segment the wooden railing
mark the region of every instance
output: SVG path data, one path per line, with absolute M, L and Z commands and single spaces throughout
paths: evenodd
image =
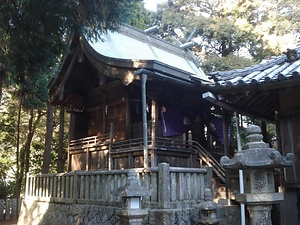
M 112 153 L 120 152 L 121 150 L 122 152 L 131 151 L 142 150 L 143 148 L 143 138 L 137 138 L 135 139 L 131 139 L 119 141 L 116 141 L 112 143 L 112 150 L 111 148 Z M 149 144 L 150 144 L 149 140 L 148 143 Z
M 201 146 L 198 142 L 192 141 L 191 146 L 192 144 L 192 147 L 199 156 L 200 159 L 205 162 L 206 165 L 212 167 L 213 172 L 225 183 L 226 183 L 226 172 L 225 170 L 215 158 L 205 149 Z
M 95 204 L 99 205 L 120 207 L 121 202 L 119 196 L 116 195 L 116 190 L 125 184 L 127 177 L 128 170 L 111 170 L 109 171 L 76 171 L 60 174 L 30 175 L 27 176 L 25 198 L 34 198 L 35 200 L 76 204 Z M 165 162 L 155 168 L 142 169 L 134 169 L 141 185 L 152 192 L 150 195 L 143 198 L 143 205 L 148 208 L 168 208 L 189 207 L 198 203 L 204 199 L 204 191 L 207 187 L 211 188 L 211 168 L 186 168 L 170 167 Z
M 11 198 L 8 198 L 4 199 L 0 199 L 0 221 L 5 220 L 17 220 L 17 218 L 18 218 L 21 206 L 21 199 Z
M 143 138 L 129 139 L 120 141 L 110 142 L 110 135 L 108 134 L 103 136 L 94 136 L 71 141 L 69 148 L 69 154 L 71 155 L 81 153 L 87 153 L 87 155 L 94 151 L 107 150 L 110 154 L 114 154 L 121 153 L 139 151 L 143 150 Z M 205 149 L 196 141 L 188 140 L 187 141 L 174 139 L 170 138 L 158 137 L 155 138 L 155 144 L 151 143 L 151 135 L 148 140 L 148 144 L 151 149 L 163 149 L 167 150 L 169 149 L 181 151 L 189 150 L 199 155 L 200 160 L 204 162 L 205 165 L 213 167 L 213 170 L 218 177 L 219 177 L 221 181 L 226 182 L 226 174 L 225 170 L 215 158 Z M 89 169 L 89 166 L 86 167 Z
M 109 143 L 110 141 L 110 136 L 109 134 L 105 134 L 105 135 L 92 136 L 79 139 L 73 140 L 70 141 L 69 146 L 69 150 L 77 150 L 84 149 L 90 147 L 92 147 L 98 145 L 102 145 L 105 143 Z

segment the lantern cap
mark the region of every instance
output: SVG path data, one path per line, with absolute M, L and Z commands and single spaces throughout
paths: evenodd
M 263 141 L 263 136 L 260 134 L 261 130 L 259 126 L 255 125 L 252 125 L 246 128 L 247 135 L 246 139 L 248 141 L 243 148 L 243 150 L 235 154 L 235 155 L 231 160 L 228 156 L 223 156 L 220 161 L 221 165 L 227 169 L 236 169 L 259 168 L 267 168 L 286 167 L 294 165 L 295 161 L 295 155 L 292 153 L 288 153 L 284 158 L 279 151 L 273 148 L 270 148 L 268 144 Z

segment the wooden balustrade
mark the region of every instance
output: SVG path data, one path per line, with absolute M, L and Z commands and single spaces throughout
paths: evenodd
M 25 197 L 43 201 L 79 204 L 92 204 L 112 206 L 120 206 L 121 202 L 119 197 L 116 193 L 116 189 L 124 185 L 126 181 L 128 170 L 111 170 L 109 171 L 76 171 L 60 174 L 30 175 L 27 176 L 26 190 Z M 155 168 L 138 168 L 134 169 L 141 185 L 151 191 L 150 195 L 143 198 L 143 205 L 148 208 L 170 208 L 187 207 L 198 203 L 203 200 L 205 187 L 211 187 L 211 168 L 188 168 L 170 167 L 165 162 Z

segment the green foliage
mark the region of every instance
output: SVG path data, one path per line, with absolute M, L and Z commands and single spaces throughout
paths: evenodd
M 255 64 L 254 60 L 247 58 L 241 57 L 231 54 L 225 57 L 219 57 L 218 55 L 212 54 L 204 58 L 204 60 L 202 64 L 202 68 L 204 72 L 208 73 L 217 70 L 226 70 L 237 69 L 249 66 Z
M 99 39 L 102 33 L 108 30 L 116 30 L 121 23 L 130 23 L 141 28 L 147 15 L 140 0 L 91 0 L 87 1 L 67 0 L 39 0 L 35 1 L 21 0 L 2 0 L 0 6 L 0 103 L 3 86 L 5 89 L 4 96 L 0 105 L 1 114 L 0 121 L 0 151 L 1 155 L 0 166 L 0 186 L 8 190 L 6 178 L 8 173 L 20 184 L 25 176 L 24 172 L 27 168 L 28 154 L 30 158 L 29 172 L 40 173 L 44 148 L 46 120 L 45 115 L 45 104 L 49 98 L 47 87 L 53 77 L 64 54 L 68 53 L 69 41 L 73 35 L 84 35 L 89 39 Z M 53 150 L 52 161 L 50 171 L 55 172 L 57 156 Z M 54 129 L 53 143 L 58 143 L 57 123 Z M 18 110 L 21 106 L 20 132 L 18 132 Z M 17 161 L 17 148 L 20 154 Z M 18 167 L 20 174 L 16 179 Z
M 194 49 L 200 54 L 202 59 L 208 57 L 217 55 L 224 57 L 232 55 L 241 57 L 253 58 L 256 62 L 271 56 L 281 54 L 286 50 L 287 46 L 295 43 L 295 38 L 292 34 L 299 33 L 300 12 L 299 1 L 287 1 L 279 0 L 275 1 L 269 0 L 264 1 L 256 0 L 215 0 L 201 1 L 191 0 L 187 1 L 179 0 L 174 0 L 160 6 L 159 11 L 153 16 L 153 21 L 161 25 L 160 35 L 170 41 L 174 37 L 184 43 L 194 28 L 196 31 L 194 36 L 200 36 L 202 40 L 199 47 Z M 241 67 L 247 66 L 248 62 L 243 59 L 241 61 L 246 63 L 244 66 L 241 62 Z M 218 64 L 213 66 L 219 71 Z M 220 70 L 225 68 L 221 65 Z M 231 67 L 226 66 L 224 67 L 231 69 Z M 206 59 L 206 63 L 211 60 Z
M 18 103 L 13 98 L 12 94 L 8 92 L 4 92 L 2 102 L 3 100 L 3 104 L 9 106 L 9 107 L 0 106 L 0 115 L 1 113 L 0 122 L 0 131 L 1 129 L 0 136 L 0 198 L 4 198 L 9 195 L 13 195 L 14 191 L 13 188 L 15 183 L 16 163 L 16 156 L 15 152 L 16 140 L 16 114 L 16 110 Z
M 6 87 L 3 92 L 3 96 L 2 103 L 0 107 L 0 152 L 0 196 L 13 195 L 16 193 L 15 189 L 17 174 L 17 156 L 16 152 L 17 146 L 17 132 L 18 110 L 19 100 L 14 94 L 16 90 L 11 87 Z M 29 173 L 37 174 L 41 172 L 42 159 L 45 146 L 46 120 L 46 112 L 45 114 L 46 107 L 34 111 L 34 122 L 36 119 L 38 111 L 41 111 L 41 118 L 34 133 L 34 135 L 30 147 L 30 162 Z M 21 119 L 19 148 L 21 152 L 25 147 L 28 134 L 28 124 L 30 116 L 27 109 L 23 108 L 21 112 Z M 57 111 L 54 116 L 54 122 L 53 120 L 54 128 L 52 152 L 50 170 L 51 174 L 56 172 L 56 166 L 57 156 L 56 151 L 58 143 L 58 129 L 59 125 L 57 121 L 59 120 L 59 114 Z M 68 120 L 66 117 L 64 145 L 65 149 L 67 149 L 68 139 Z M 25 158 L 20 157 L 18 162 L 21 169 L 21 165 L 25 163 Z M 23 180 L 26 174 L 22 174 Z M 66 160 L 66 152 L 64 157 Z M 19 172 L 23 172 L 20 169 Z
M 238 149 L 237 142 L 237 123 L 239 127 L 240 136 L 241 140 L 241 147 L 242 147 L 247 143 L 246 136 L 247 136 L 246 132 L 246 128 L 250 126 L 251 125 L 257 125 L 261 128 L 263 128 L 263 122 L 259 120 L 255 119 L 245 116 L 241 116 L 239 117 L 239 121 L 237 120 L 237 116 L 233 116 L 231 119 L 231 148 L 234 151 L 230 153 L 234 154 Z M 277 148 L 277 140 L 276 125 L 273 123 L 268 123 L 270 122 L 266 123 L 266 133 L 261 133 L 264 137 L 264 142 L 268 143 L 269 144 L 271 148 Z
M 0 180 L 0 199 L 4 199 L 8 197 L 14 197 L 13 192 L 14 194 L 15 185 L 16 185 L 14 181 L 12 180 Z
M 144 8 L 144 3 L 142 2 L 135 2 L 130 4 L 132 4 L 130 11 L 131 11 L 131 16 L 129 21 L 128 24 L 130 24 L 130 25 L 144 30 L 145 29 L 150 26 L 151 26 L 151 15 L 150 17 L 151 13 L 149 11 Z
M 0 6 L 0 41 L 1 45 L 0 52 L 0 64 L 4 66 L 11 79 L 17 86 L 23 99 L 22 104 L 27 107 L 40 107 L 47 97 L 46 85 L 53 76 L 53 71 L 68 46 L 68 42 L 72 34 L 85 34 L 89 39 L 98 38 L 108 29 L 116 30 L 121 22 L 129 22 L 133 14 L 130 9 L 136 4 L 141 1 L 133 0 L 114 1 L 110 0 L 92 0 L 88 1 L 66 0 L 59 1 L 53 0 L 25 1 L 27 0 L 3 0 Z

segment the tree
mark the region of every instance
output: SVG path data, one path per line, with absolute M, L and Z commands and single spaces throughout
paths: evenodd
M 290 33 L 299 33 L 300 9 L 298 1 L 268 0 L 263 1 L 257 0 L 213 0 L 201 1 L 191 0 L 187 1 L 181 0 L 169 0 L 167 4 L 161 5 L 156 14 L 154 14 L 153 20 L 161 26 L 160 36 L 170 40 L 174 37 L 181 42 L 186 42 L 190 34 L 194 32 L 194 37 L 199 36 L 198 46 L 193 48 L 202 60 L 206 61 L 208 56 L 219 56 L 225 58 L 234 55 L 238 57 L 245 57 L 254 59 L 253 63 L 261 60 L 269 56 L 281 54 L 285 50 L 287 46 L 295 41 L 295 37 Z M 236 68 L 236 64 L 231 66 L 232 60 L 229 60 L 228 65 L 224 66 L 229 69 Z M 222 64 L 227 63 L 227 59 L 222 59 Z M 247 66 L 249 62 L 244 60 Z M 208 67 L 212 68 L 213 64 Z M 223 65 L 220 69 L 224 69 Z
M 75 0 L 41 0 L 37 1 L 17 0 L 2 0 L 0 7 L 0 41 L 1 45 L 0 52 L 0 75 L 1 77 L 0 82 L 4 82 L 4 73 L 9 75 L 10 80 L 20 88 L 24 101 L 32 98 L 32 92 L 35 92 L 35 101 L 29 104 L 37 106 L 46 100 L 43 98 L 47 96 L 46 86 L 41 86 L 40 79 L 50 80 L 56 65 L 65 51 L 69 39 L 72 34 L 84 34 L 88 39 L 100 38 L 101 33 L 109 29 L 113 30 L 117 29 L 120 23 L 129 21 L 132 16 L 130 9 L 141 1 L 135 0 L 124 0 L 120 1 L 102 0 L 79 1 Z
M 1 139 L 6 145 L 2 148 L 7 150 L 9 145 L 12 151 L 16 150 L 16 158 L 12 159 L 16 162 L 16 179 L 18 183 L 17 188 L 23 182 L 26 172 L 40 172 L 42 159 L 44 154 L 44 147 L 39 143 L 45 143 L 45 106 L 48 100 L 48 92 L 47 87 L 50 81 L 54 76 L 64 55 L 69 51 L 69 41 L 73 35 L 84 35 L 89 39 L 98 39 L 105 30 L 116 30 L 121 23 L 130 22 L 134 25 L 141 25 L 145 11 L 137 9 L 142 8 L 142 2 L 138 0 L 124 0 L 120 1 L 102 0 L 79 1 L 75 0 L 41 0 L 37 1 L 21 0 L 2 0 L 0 8 L 0 105 L 3 115 L 11 111 L 11 118 L 1 117 L 0 124 L 2 128 L 8 129 L 6 133 L 1 133 Z M 8 99 L 14 102 L 15 107 L 11 108 L 11 104 L 1 104 L 3 88 L 12 93 L 13 98 Z M 45 155 L 50 158 L 44 167 L 45 171 L 53 171 L 53 161 L 56 156 L 48 149 Z M 51 138 L 52 127 L 48 127 L 47 144 Z M 9 120 L 16 127 L 6 126 Z M 141 13 L 142 16 L 134 17 L 135 13 Z M 48 126 L 54 126 L 50 121 Z
M 18 101 L 12 98 L 11 93 L 5 92 L 2 99 L 3 103 L 10 106 L 7 108 L 0 107 L 0 115 L 1 113 L 0 122 L 0 131 L 1 129 L 0 136 L 0 197 L 1 199 L 5 198 L 9 195 L 13 195 L 15 190 L 10 189 L 15 186 L 15 175 L 17 169 L 15 161 L 16 155 L 15 146 L 16 148 L 16 137 L 17 125 L 16 121 Z
M 45 148 L 43 157 L 43 161 L 42 168 L 41 172 L 44 173 L 44 174 L 49 172 L 50 163 L 51 161 L 51 146 L 53 130 L 53 108 L 50 103 L 49 101 L 47 104 L 47 110 L 46 127 L 45 144 Z
M 47 118 L 46 114 L 47 110 L 43 107 L 38 109 L 27 109 L 21 106 L 18 96 L 13 95 L 17 92 L 11 87 L 4 87 L 3 94 L 2 104 L 0 107 L 0 159 L 0 192 L 3 196 L 12 195 L 16 197 L 22 192 L 25 179 L 26 172 L 33 174 L 37 174 L 42 172 L 42 168 L 46 139 L 46 130 Z M 57 149 L 60 141 L 61 141 L 66 149 L 67 137 L 67 130 L 60 129 L 58 108 L 53 112 L 53 119 L 50 120 L 53 125 L 48 127 L 53 128 L 53 133 L 51 147 L 53 150 Z M 50 173 L 57 172 L 57 162 L 59 158 L 55 151 L 51 151 L 47 158 L 50 162 L 48 168 Z M 65 150 L 63 152 L 61 165 L 64 167 L 66 157 Z M 66 115 L 66 123 L 68 122 L 68 118 Z M 61 134 L 63 140 L 59 140 Z

